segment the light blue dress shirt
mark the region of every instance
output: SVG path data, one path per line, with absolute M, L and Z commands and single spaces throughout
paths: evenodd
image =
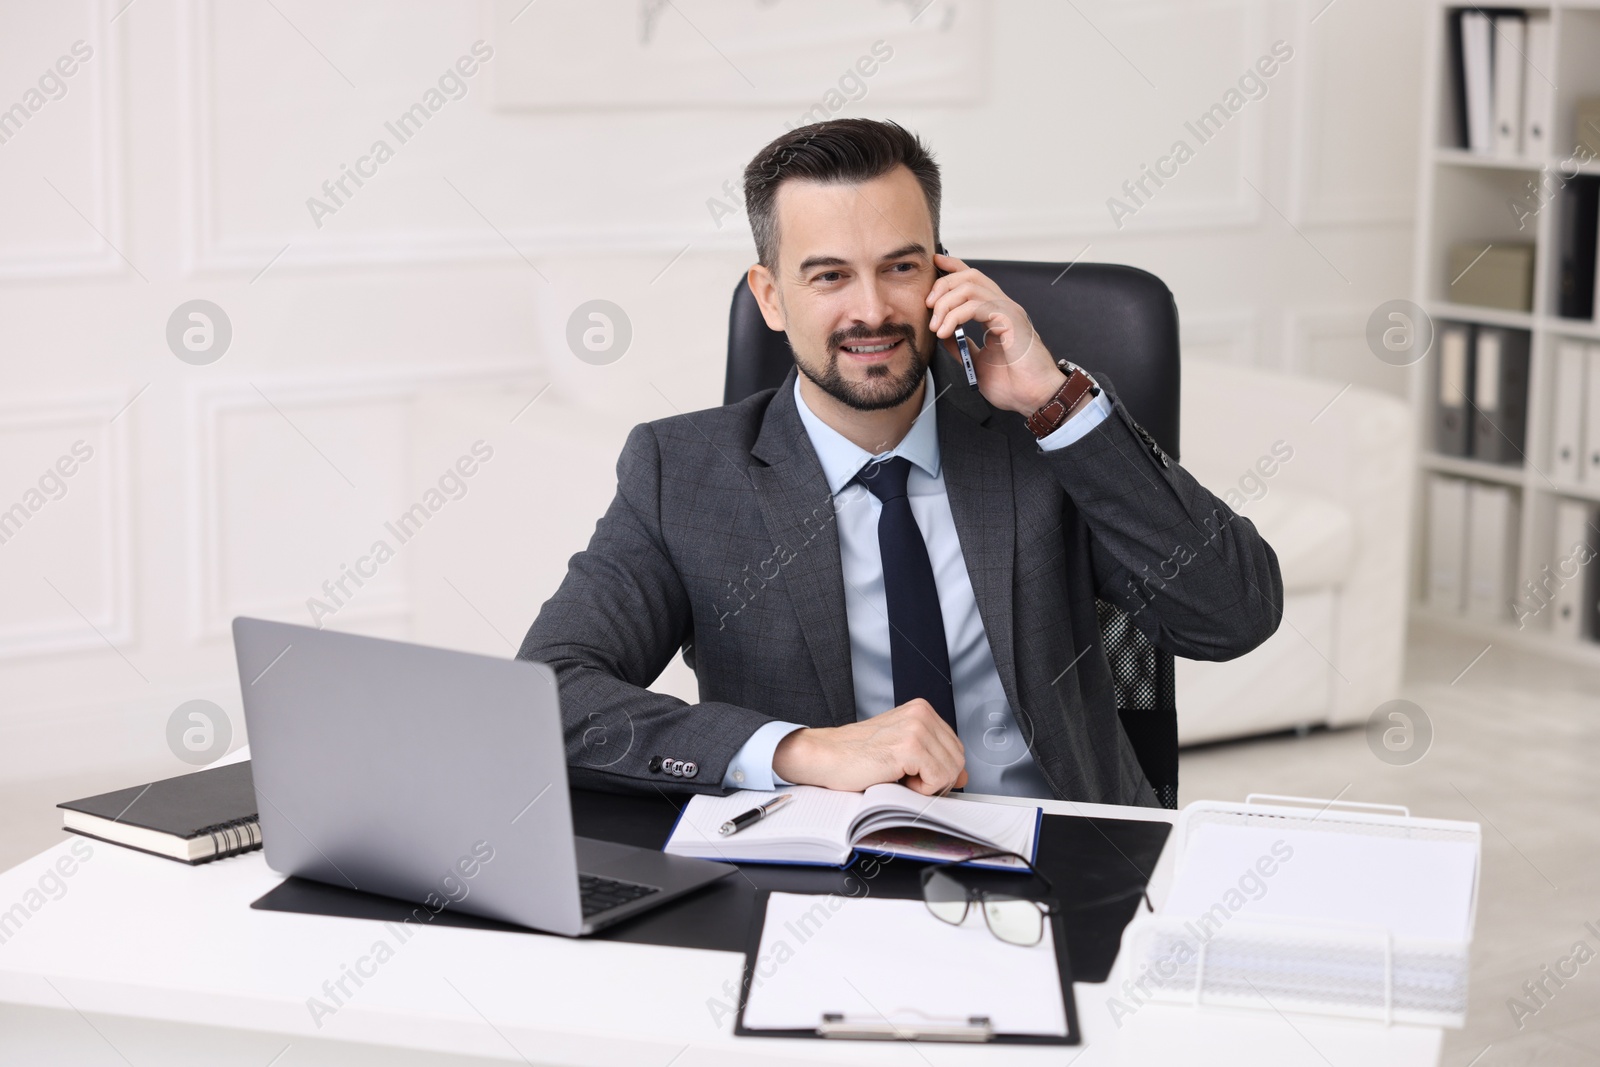
M 971 586 L 942 476 L 935 404 L 936 387 L 931 372 L 926 375 L 922 410 L 897 447 L 874 456 L 848 440 L 814 414 L 802 398 L 798 377 L 793 390 L 797 408 L 835 500 L 858 722 L 894 708 L 887 605 L 877 530 L 881 501 L 852 479 L 867 463 L 900 455 L 912 464 L 906 487 L 912 511 L 926 543 L 936 583 L 949 653 L 958 731 L 964 745 L 970 792 L 1049 798 L 1050 791 L 1033 758 L 1003 690 Z M 777 720 L 757 729 L 731 760 L 723 779 L 723 787 L 768 790 L 791 784 L 774 773 L 771 759 L 780 740 L 802 726 Z M 1111 414 L 1111 403 L 1103 392 L 1039 444 L 1042 450 L 1057 450 L 1078 440 Z

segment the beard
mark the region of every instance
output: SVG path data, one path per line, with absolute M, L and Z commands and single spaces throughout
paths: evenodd
M 831 397 L 855 410 L 872 411 L 894 408 L 910 399 L 923 381 L 932 356 L 935 340 L 931 334 L 924 350 L 918 350 L 916 331 L 910 324 L 886 323 L 877 329 L 870 329 L 863 325 L 832 333 L 827 340 L 825 364 L 815 372 L 797 357 L 796 362 L 798 370 Z M 875 337 L 899 337 L 905 340 L 910 362 L 903 371 L 896 373 L 891 362 L 868 364 L 863 367 L 866 376 L 864 382 L 845 379 L 840 370 L 841 349 L 844 344 Z

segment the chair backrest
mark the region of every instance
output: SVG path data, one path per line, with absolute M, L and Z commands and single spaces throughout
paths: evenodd
M 1123 405 L 1172 457 L 1179 457 L 1180 356 L 1177 307 L 1168 288 L 1155 276 L 1139 269 L 1114 264 L 968 260 L 969 265 L 985 274 L 1026 310 L 1049 351 L 1111 378 Z M 1116 684 L 1120 718 L 1145 773 L 1165 807 L 1177 807 L 1177 726 L 1172 655 L 1157 651 L 1119 608 L 1098 600 L 1102 634 Z M 768 328 L 744 279 L 735 288 L 731 307 L 724 403 L 731 403 L 782 383 L 794 361 L 785 334 Z

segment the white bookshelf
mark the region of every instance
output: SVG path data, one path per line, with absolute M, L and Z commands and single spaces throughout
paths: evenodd
M 1420 161 L 1413 297 L 1437 323 L 1452 320 L 1529 330 L 1532 340 L 1524 464 L 1511 466 L 1434 453 L 1434 373 L 1437 350 L 1411 367 L 1410 394 L 1419 433 L 1418 491 L 1414 495 L 1411 616 L 1490 643 L 1520 647 L 1600 667 L 1600 640 L 1566 641 L 1550 633 L 1552 610 L 1547 607 L 1520 629 L 1510 616 L 1503 622 L 1487 623 L 1439 611 L 1426 604 L 1427 475 L 1442 473 L 1514 487 L 1520 500 L 1515 596 L 1549 564 L 1553 568 L 1562 555 L 1552 543 L 1555 505 L 1561 498 L 1600 502 L 1600 484 L 1560 484 L 1549 477 L 1555 346 L 1560 338 L 1600 341 L 1600 323 L 1556 316 L 1558 194 L 1552 194 L 1528 229 L 1519 232 L 1510 202 L 1521 200 L 1525 184 L 1549 168 L 1553 174 L 1570 173 L 1575 101 L 1600 94 L 1600 0 L 1576 0 L 1517 6 L 1551 15 L 1555 44 L 1553 114 L 1546 118 L 1555 155 L 1545 160 L 1502 158 L 1473 153 L 1455 146 L 1456 112 L 1450 55 L 1449 12 L 1472 5 L 1432 0 L 1425 61 L 1422 156 Z M 1448 254 L 1451 244 L 1464 241 L 1527 242 L 1531 233 L 1536 249 L 1532 313 L 1523 313 L 1453 304 L 1449 300 Z M 1600 174 L 1600 160 L 1577 167 L 1579 173 Z

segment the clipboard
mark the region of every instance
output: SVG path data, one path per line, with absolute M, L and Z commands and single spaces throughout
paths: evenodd
M 1053 947 L 1055 970 L 1059 983 L 1065 1027 L 1065 1034 L 1002 1033 L 989 1014 L 941 1014 L 895 1011 L 892 1018 L 871 1013 L 826 1009 L 819 1010 L 816 1025 L 809 1028 L 757 1028 L 746 1025 L 753 990 L 758 980 L 757 970 L 772 893 L 764 890 L 757 895 L 755 913 L 747 939 L 734 1032 L 739 1037 L 808 1038 L 862 1040 L 902 1040 L 971 1043 L 1072 1045 L 1081 1043 L 1063 922 L 1047 921 L 1047 943 Z M 971 933 L 993 941 L 995 945 L 1017 952 L 1031 951 L 1002 943 L 984 928 L 981 915 L 969 915 L 963 927 L 977 926 Z M 931 914 L 924 914 L 931 935 L 958 929 L 945 926 Z M 818 902 L 841 899 L 831 894 L 793 894 L 797 896 L 814 896 Z M 976 975 L 975 984 L 983 984 L 983 975 Z

